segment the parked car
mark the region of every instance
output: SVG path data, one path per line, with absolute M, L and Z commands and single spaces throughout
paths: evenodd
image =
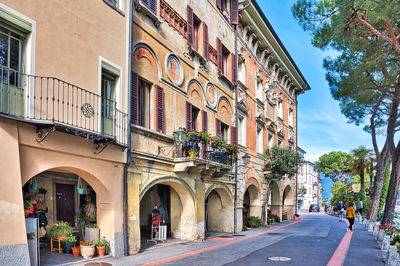
M 320 212 L 320 208 L 318 204 L 311 204 L 309 208 L 309 212 L 314 212 L 312 211 Z

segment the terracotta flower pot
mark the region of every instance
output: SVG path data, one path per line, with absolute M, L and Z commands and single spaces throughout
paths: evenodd
M 89 258 L 93 257 L 93 256 L 95 252 L 95 246 L 82 246 L 81 244 L 80 249 L 81 255 L 85 258 Z
M 101 257 L 105 255 L 105 246 L 96 246 L 98 256 Z
M 71 249 L 74 256 L 74 257 L 78 257 L 80 254 L 80 248 L 78 247 L 72 247 Z
M 27 218 L 30 212 L 30 209 L 24 209 L 24 214 L 26 219 Z

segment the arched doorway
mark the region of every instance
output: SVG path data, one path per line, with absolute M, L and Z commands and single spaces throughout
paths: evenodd
M 212 186 L 206 194 L 205 205 L 205 231 L 214 232 L 233 232 L 233 205 L 232 196 L 227 188 Z
M 270 209 L 271 213 L 272 213 L 279 216 L 280 217 L 282 216 L 281 209 L 281 202 L 280 198 L 281 198 L 280 194 L 280 190 L 278 184 L 274 182 L 271 186 L 270 190 L 271 189 L 269 201 Z
M 141 248 L 143 249 L 149 246 L 147 243 L 151 236 L 151 214 L 155 205 L 159 209 L 161 218 L 167 226 L 167 237 L 185 240 L 195 240 L 196 230 L 194 202 L 194 195 L 189 186 L 181 181 L 176 180 L 172 178 L 163 178 L 154 181 L 147 185 L 140 193 L 140 226 Z
M 253 216 L 261 217 L 261 210 L 260 206 L 259 193 L 257 188 L 254 184 L 250 184 L 245 191 L 243 198 L 243 221 L 245 222 L 248 217 Z
M 295 209 L 294 202 L 293 193 L 291 188 L 288 184 L 283 191 L 282 202 L 282 220 L 286 220 L 293 216 L 294 214 L 294 207 Z

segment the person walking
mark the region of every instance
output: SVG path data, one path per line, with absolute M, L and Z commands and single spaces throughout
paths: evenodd
M 342 222 L 344 210 L 344 206 L 342 202 L 343 201 L 339 201 L 339 204 L 337 205 L 337 209 L 339 216 L 339 222 Z
M 348 226 L 347 231 L 351 230 L 352 232 L 353 230 L 353 226 L 356 215 L 355 217 L 355 211 L 353 207 L 354 206 L 353 202 L 350 202 L 348 207 L 346 209 L 346 217 L 349 222 L 349 228 Z
M 363 214 L 363 206 L 364 208 L 362 200 L 360 198 L 358 206 L 359 212 L 362 218 Z

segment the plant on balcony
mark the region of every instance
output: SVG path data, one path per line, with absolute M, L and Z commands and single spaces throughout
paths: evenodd
M 226 148 L 227 152 L 228 152 L 232 155 L 237 155 L 239 153 L 239 149 L 237 145 L 233 144 L 229 144 L 225 146 L 227 147 Z
M 225 139 L 221 136 L 213 136 L 215 137 L 211 137 L 210 140 L 211 147 L 215 150 L 224 151 L 226 146 Z
M 193 158 L 198 156 L 200 149 L 199 145 L 198 144 L 201 140 L 201 138 L 199 132 L 195 131 L 192 131 L 187 133 L 185 144 L 185 148 L 188 155 Z
M 199 135 L 201 140 L 204 144 L 208 145 L 210 137 L 210 134 L 209 133 L 205 131 L 201 131 L 200 133 L 199 131 Z
M 199 142 L 200 140 L 200 136 L 199 132 L 195 131 L 191 131 L 187 133 L 186 142 Z

